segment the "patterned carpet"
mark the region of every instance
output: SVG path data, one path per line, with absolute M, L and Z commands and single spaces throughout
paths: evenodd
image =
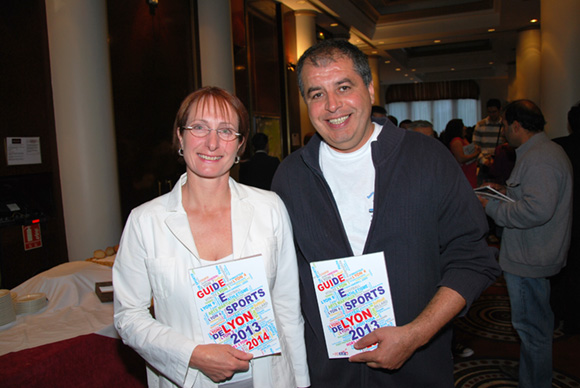
M 472 306 L 466 316 L 454 322 L 457 337 L 461 343 L 473 349 L 475 354 L 468 358 L 455 358 L 455 388 L 484 388 L 517 387 L 517 381 L 511 379 L 507 374 L 502 371 L 503 367 L 517 367 L 519 355 L 519 337 L 511 325 L 511 318 L 509 300 L 504 280 L 501 278 L 484 293 Z M 566 336 L 559 326 L 554 333 L 554 365 L 553 388 L 580 388 L 580 351 L 580 335 Z

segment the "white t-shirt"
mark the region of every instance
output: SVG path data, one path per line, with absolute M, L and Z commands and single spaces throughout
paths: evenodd
M 374 128 L 373 133 L 367 142 L 358 150 L 348 153 L 337 152 L 323 141 L 320 147 L 320 164 L 323 174 L 331 189 L 337 205 L 351 247 L 355 255 L 362 255 L 372 219 L 374 202 L 375 170 L 372 160 L 371 143 L 376 140 L 383 127 L 373 122 Z

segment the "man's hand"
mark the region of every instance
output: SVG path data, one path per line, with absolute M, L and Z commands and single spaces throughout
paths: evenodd
M 222 382 L 232 377 L 235 372 L 247 371 L 249 368 L 249 362 L 254 356 L 250 353 L 246 353 L 234 348 L 229 345 L 213 344 L 201 345 L 196 346 L 190 358 L 190 366 L 201 371 L 213 381 L 217 383 Z
M 477 196 L 477 197 L 485 210 L 487 203 L 488 205 L 489 200 L 486 197 L 482 196 Z
M 358 354 L 350 357 L 349 361 L 354 362 L 364 362 L 369 366 L 373 368 L 381 368 L 395 370 L 401 367 L 421 345 L 416 336 L 412 335 L 409 325 L 398 327 L 385 327 L 377 329 L 360 339 L 354 346 L 357 349 L 363 349 L 378 342 L 378 347 L 374 350 Z
M 398 369 L 408 360 L 417 349 L 428 343 L 435 334 L 458 314 L 465 305 L 466 301 L 458 292 L 446 287 L 440 287 L 426 308 L 411 323 L 398 327 L 388 327 L 380 328 L 368 334 L 362 338 L 354 345 L 356 349 L 362 349 L 374 344 L 379 344 L 375 350 L 355 355 L 348 359 L 352 362 L 364 362 L 371 368 Z

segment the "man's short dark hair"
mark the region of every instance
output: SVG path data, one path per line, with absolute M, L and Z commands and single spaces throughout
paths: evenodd
M 256 133 L 252 138 L 252 145 L 255 151 L 261 150 L 265 149 L 268 143 L 268 137 L 266 134 L 262 133 Z
M 568 121 L 570 128 L 573 133 L 580 133 L 580 103 L 579 103 L 572 107 L 568 113 Z
M 493 99 L 489 99 L 486 104 L 486 108 L 493 107 L 497 107 L 499 111 L 500 109 L 501 111 L 501 103 L 499 99 L 491 98 Z
M 373 105 L 371 109 L 371 114 L 377 113 L 382 114 L 386 116 L 387 115 L 387 111 L 384 107 L 377 105 Z
M 342 39 L 329 39 L 320 41 L 305 51 L 300 58 L 297 65 L 297 74 L 300 92 L 303 98 L 305 97 L 303 81 L 301 75 L 304 65 L 307 60 L 316 67 L 323 66 L 345 57 L 351 59 L 354 65 L 354 69 L 362 78 L 366 87 L 372 82 L 372 76 L 367 56 L 359 49 L 347 41 Z
M 540 132 L 544 130 L 545 123 L 546 123 L 543 115 L 540 109 L 536 104 L 529 100 L 522 99 L 514 101 L 507 105 L 504 111 L 504 116 L 509 126 L 516 120 L 525 129 L 530 132 Z

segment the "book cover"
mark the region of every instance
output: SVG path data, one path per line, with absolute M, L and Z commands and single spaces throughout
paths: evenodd
M 374 349 L 377 345 L 361 350 L 354 349 L 353 345 L 361 338 L 380 327 L 392 326 L 396 325 L 384 256 L 383 252 L 310 263 L 329 358 L 346 358 L 358 353 Z
M 191 269 L 190 273 L 196 304 L 199 310 L 200 323 L 206 337 L 206 343 L 228 344 L 237 349 L 250 353 L 257 357 L 280 353 L 280 344 L 272 306 L 271 298 L 261 254 L 247 258 Z
M 476 189 L 475 187 L 474 192 L 478 195 L 503 201 L 508 202 L 515 202 L 513 199 L 496 190 L 490 186 L 482 186 L 477 188 Z

